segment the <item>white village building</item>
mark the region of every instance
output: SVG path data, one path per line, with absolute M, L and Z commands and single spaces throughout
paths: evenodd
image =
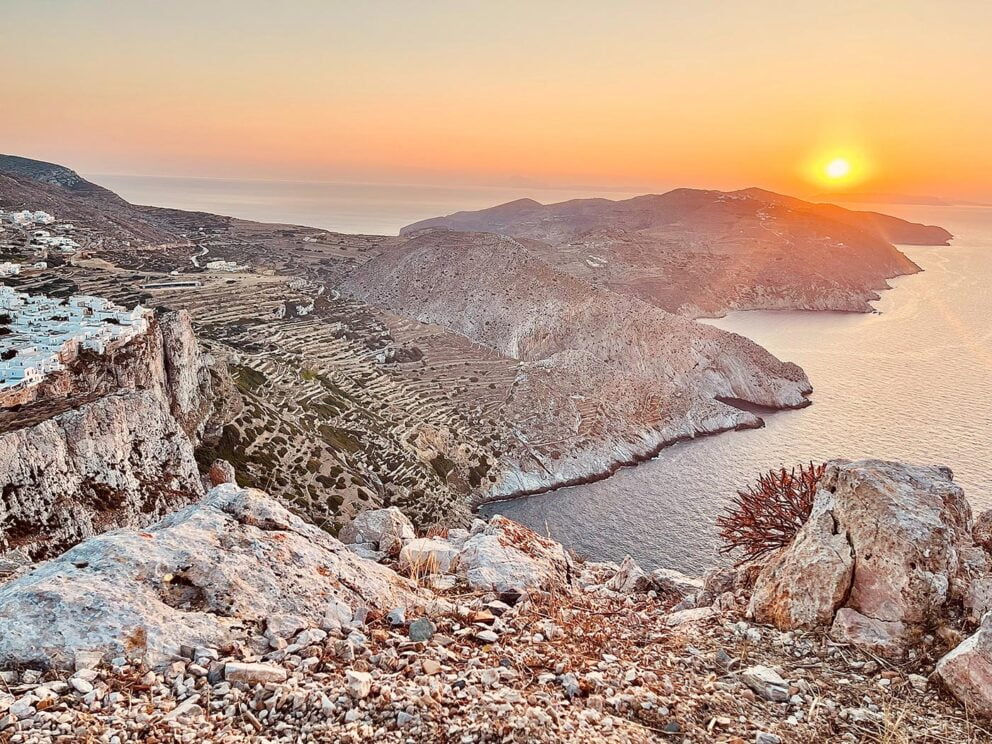
M 41 382 L 45 376 L 63 368 L 77 358 L 80 350 L 90 350 L 99 354 L 123 345 L 148 330 L 151 311 L 139 306 L 129 310 L 103 298 L 81 295 L 64 299 L 21 293 L 9 287 L 0 286 L 0 328 L 5 329 L 0 338 L 0 393 Z

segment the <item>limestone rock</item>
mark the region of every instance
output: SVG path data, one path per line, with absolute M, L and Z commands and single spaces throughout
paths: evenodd
M 166 518 L 146 530 L 121 530 L 95 537 L 0 587 L 0 665 L 70 666 L 77 651 L 101 651 L 112 656 L 142 656 L 152 664 L 160 664 L 179 652 L 181 645 L 219 648 L 244 637 L 246 623 L 257 623 L 280 614 L 298 615 L 314 626 L 321 624 L 331 602 L 376 607 L 383 611 L 400 604 L 413 608 L 421 604 L 412 584 L 385 567 L 357 557 L 330 535 L 298 518 L 260 492 L 226 484 L 213 489 L 203 501 Z
M 701 592 L 705 586 L 702 579 L 691 577 L 673 569 L 660 568 L 651 572 L 650 576 L 657 590 L 662 594 L 675 596 L 681 598 Z
M 605 583 L 608 589 L 622 593 L 633 593 L 649 591 L 653 586 L 653 582 L 646 572 L 638 566 L 628 554 L 621 563 L 617 573 Z
M 992 715 L 992 614 L 985 616 L 977 632 L 970 636 L 939 660 L 936 666 L 936 672 L 948 690 L 960 701 L 968 707 L 970 713 L 988 717 Z
M 351 696 L 356 699 L 364 699 L 370 694 L 372 682 L 372 677 L 370 673 L 352 670 L 346 671 L 346 682 L 348 691 Z
M 707 619 L 713 616 L 716 612 L 712 607 L 700 607 L 675 611 L 668 614 L 665 618 L 665 624 L 672 627 Z
M 869 617 L 849 607 L 842 607 L 836 613 L 830 632 L 831 636 L 838 640 L 856 645 L 879 655 L 890 657 L 897 657 L 901 655 L 905 646 L 914 640 L 914 635 L 904 622 L 898 621 L 884 621 Z
M 775 702 L 786 702 L 789 698 L 789 683 L 774 670 L 764 665 L 755 665 L 741 672 L 741 680 L 756 693 L 767 700 Z
M 390 547 L 393 542 L 385 538 L 395 538 L 401 541 L 411 540 L 415 538 L 415 534 L 413 526 L 409 519 L 396 507 L 389 508 L 369 510 L 361 512 L 349 523 L 343 526 L 339 534 L 339 539 L 345 544 L 362 543 L 373 543 L 376 547 L 381 549 L 385 540 Z
M 829 464 L 816 496 L 812 514 L 793 542 L 761 572 L 749 607 L 755 618 L 783 629 L 822 626 L 832 622 L 837 640 L 871 645 L 897 655 L 900 645 L 912 639 L 926 623 L 948 613 L 951 600 L 962 599 L 979 565 L 974 563 L 969 504 L 947 468 L 918 466 L 872 460 L 854 462 L 834 461 Z M 853 610 L 834 622 L 833 615 L 842 607 Z
M 241 682 L 249 684 L 276 682 L 284 682 L 287 678 L 287 673 L 285 669 L 279 666 L 259 663 L 246 663 L 230 662 L 224 665 L 224 678 L 230 682 Z
M 400 568 L 414 574 L 425 576 L 436 573 L 449 573 L 453 571 L 459 558 L 458 549 L 445 541 L 440 539 L 426 538 L 417 538 L 408 542 L 400 552 L 399 561 Z
M 465 542 L 458 559 L 458 572 L 472 588 L 483 591 L 508 592 L 523 594 L 535 589 L 547 589 L 568 582 L 569 561 L 561 545 L 499 515 L 494 515 L 482 532 L 474 535 Z
M 202 496 L 203 492 L 191 442 L 170 413 L 166 402 L 152 391 L 122 391 L 93 400 L 27 427 L 0 434 L 0 483 L 4 484 L 4 497 L 0 504 L 0 554 L 17 547 L 35 559 L 49 557 L 92 535 L 117 526 L 142 526 Z
M 774 557 L 759 576 L 752 595 L 749 611 L 757 622 L 775 625 L 782 629 L 828 625 L 832 620 L 835 612 L 846 597 L 853 570 L 854 558 L 846 534 L 835 532 L 833 515 L 826 510 L 827 500 L 818 501 L 810 518 L 797 534 L 792 544 Z
M 241 401 L 227 374 L 226 366 L 201 352 L 186 312 L 158 314 L 146 334 L 102 355 L 82 355 L 74 362 L 27 390 L 32 398 L 22 406 L 23 422 L 0 427 L 0 483 L 6 488 L 0 506 L 0 556 L 15 548 L 36 560 L 54 556 L 81 540 L 112 528 L 143 526 L 202 497 L 204 491 L 192 453 L 207 432 L 216 432 L 240 411 Z

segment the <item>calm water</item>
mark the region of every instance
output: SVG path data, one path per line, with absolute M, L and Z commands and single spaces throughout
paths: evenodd
M 992 506 L 992 247 L 992 208 L 886 206 L 880 209 L 899 216 L 942 225 L 956 234 L 952 247 L 907 247 L 903 250 L 926 271 L 897 279 L 876 305 L 879 314 L 775 312 L 737 312 L 713 324 L 754 339 L 781 358 L 801 364 L 815 388 L 811 408 L 769 415 L 764 429 L 723 434 L 672 447 L 650 462 L 624 469 L 608 480 L 487 507 L 551 535 L 587 557 L 618 560 L 629 553 L 645 567 L 674 567 L 696 574 L 717 560 L 714 519 L 740 486 L 771 467 L 839 457 L 856 458 L 865 456 L 949 465 L 976 509 Z
M 618 199 L 637 195 L 633 193 L 515 187 L 448 187 L 393 185 L 341 184 L 334 183 L 106 175 L 86 175 L 89 179 L 114 191 L 132 203 L 201 211 L 260 221 L 312 226 L 339 232 L 396 235 L 401 227 L 419 220 L 463 210 L 481 209 L 527 196 L 545 203 L 598 195 Z

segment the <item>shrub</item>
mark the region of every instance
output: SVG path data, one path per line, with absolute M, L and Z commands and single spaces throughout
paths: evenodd
M 716 519 L 723 545 L 719 551 L 721 555 L 740 549 L 743 554 L 739 565 L 789 545 L 810 514 L 817 486 L 825 470 L 825 465 L 814 465 L 811 461 L 808 466 L 801 465 L 787 472 L 784 468 L 759 476 L 757 483 L 739 491 L 731 508 Z

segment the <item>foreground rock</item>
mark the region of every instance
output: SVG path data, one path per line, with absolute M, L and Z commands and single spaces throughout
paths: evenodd
M 969 711 L 980 716 L 992 717 L 992 614 L 986 616 L 977 632 L 940 659 L 936 667 L 936 672 L 951 693 L 967 706 Z
M 562 587 L 568 580 L 569 559 L 561 545 L 499 515 L 495 515 L 481 532 L 470 537 L 465 543 L 458 560 L 458 570 L 471 588 L 478 590 L 521 594 L 538 589 L 546 590 Z
M 98 651 L 106 657 L 139 656 L 154 667 L 179 654 L 182 646 L 225 647 L 245 638 L 246 627 L 279 613 L 297 615 L 314 626 L 323 623 L 333 602 L 352 611 L 364 606 L 384 612 L 397 605 L 414 606 L 419 603 L 412 584 L 384 566 L 359 558 L 332 537 L 297 518 L 262 493 L 228 484 L 214 488 L 202 502 L 172 515 L 144 531 L 123 530 L 97 536 L 0 588 L 0 665 L 22 664 L 68 667 L 79 652 Z
M 671 572 L 647 574 L 629 557 L 619 564 L 572 561 L 558 544 L 502 517 L 428 538 L 407 538 L 402 551 L 427 541 L 454 553 L 447 574 L 419 575 L 399 557 L 376 551 L 383 565 L 360 558 L 350 548 L 292 516 L 261 493 L 226 484 L 211 491 L 204 503 L 185 509 L 143 532 L 119 531 L 91 539 L 0 589 L 0 739 L 15 741 L 271 741 L 648 742 L 662 740 L 743 742 L 883 741 L 907 731 L 922 741 L 980 741 L 986 735 L 932 679 L 933 662 L 919 657 L 890 667 L 868 652 L 835 643 L 819 631 L 779 630 L 752 625 L 743 618 L 749 595 L 747 572 L 714 572 L 705 583 Z M 983 631 L 937 664 L 937 675 L 973 713 L 988 714 L 989 642 Z M 902 470 L 870 481 L 888 493 L 903 488 Z M 369 513 L 361 523 L 395 523 L 395 515 Z M 392 567 L 414 574 L 426 588 L 418 589 Z
M 971 588 L 976 581 L 980 586 L 987 567 L 983 552 L 972 543 L 970 506 L 948 469 L 869 460 L 855 462 L 837 461 L 829 464 L 818 491 L 811 516 L 788 548 L 780 552 L 759 575 L 749 607 L 755 619 L 786 630 L 830 625 L 833 638 L 892 656 L 900 656 L 921 639 L 928 627 L 949 622 L 956 607 L 962 604 L 973 613 L 984 611 Z
M 371 544 L 375 550 L 380 550 L 388 554 L 396 554 L 402 546 L 403 541 L 416 537 L 412 523 L 399 509 L 393 507 L 384 509 L 368 510 L 361 512 L 349 523 L 341 529 L 339 537 L 345 544 Z

